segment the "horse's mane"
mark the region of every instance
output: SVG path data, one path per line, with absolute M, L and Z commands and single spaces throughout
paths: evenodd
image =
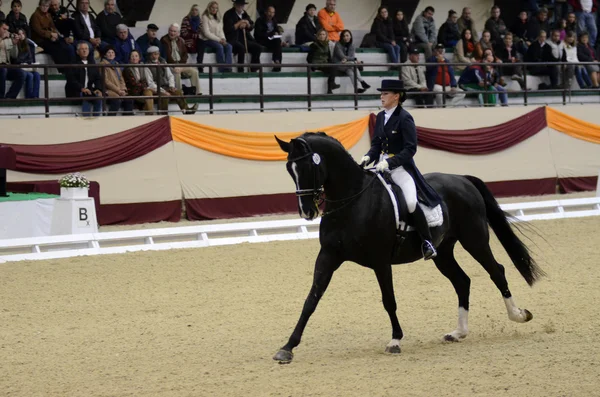
M 337 146 L 345 151 L 350 155 L 347 151 L 345 147 L 335 138 L 328 135 L 324 132 L 305 132 L 301 137 L 308 140 L 309 141 L 313 140 L 313 138 L 322 138 Z

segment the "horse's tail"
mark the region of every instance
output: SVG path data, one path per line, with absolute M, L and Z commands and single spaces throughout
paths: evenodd
M 501 208 L 485 183 L 477 177 L 465 175 L 465 178 L 469 180 L 477 189 L 484 199 L 488 222 L 517 269 L 521 274 L 529 285 L 531 286 L 541 277 L 545 274 L 532 257 L 528 248 L 518 237 L 514 232 L 508 220 L 516 219 L 511 215 L 505 212 Z

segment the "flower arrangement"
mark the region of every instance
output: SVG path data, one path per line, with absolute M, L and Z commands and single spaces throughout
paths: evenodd
M 60 188 L 89 188 L 90 184 L 89 180 L 81 173 L 77 172 L 78 173 L 71 173 L 64 176 L 59 180 Z

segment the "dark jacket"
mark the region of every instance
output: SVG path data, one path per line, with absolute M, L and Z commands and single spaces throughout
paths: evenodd
M 530 24 L 529 20 L 524 22 L 524 23 L 518 18 L 512 26 L 510 31 L 513 33 L 513 41 L 516 42 L 520 39 L 525 41 L 529 41 L 529 37 L 528 30 Z
M 69 35 L 74 33 L 73 23 L 73 19 L 69 18 L 68 9 L 67 11 L 66 7 L 60 6 L 59 10 L 54 14 L 50 9 L 49 12 L 52 17 L 55 26 L 58 31 L 61 35 L 65 37 L 69 37 Z
M 29 38 L 31 33 L 30 28 L 28 23 L 27 18 L 23 13 L 20 13 L 18 19 L 15 15 L 11 10 L 6 17 L 5 21 L 9 26 L 9 31 L 12 33 L 17 33 L 18 29 L 23 29 L 26 33 Z
M 541 45 L 537 39 L 531 43 L 525 55 L 524 62 L 545 62 L 549 61 L 549 59 L 553 58 L 552 51 L 551 47 L 547 44 Z
M 82 14 L 78 11 L 72 14 L 73 22 L 73 30 L 75 40 L 81 40 L 90 41 L 91 37 L 90 36 L 89 30 L 85 21 Z M 100 29 L 97 24 L 95 19 L 91 13 L 88 13 L 90 20 L 90 24 L 94 33 L 95 38 L 102 38 Z
M 142 58 L 144 59 L 148 56 L 147 51 L 150 46 L 156 46 L 160 49 L 160 53 L 163 58 L 165 57 L 164 50 L 162 44 L 158 38 L 150 40 L 147 33 L 139 37 L 136 41 L 138 46 L 141 51 Z
M 143 58 L 143 54 L 139 46 L 136 42 L 134 38 L 130 32 L 128 38 L 123 41 L 117 36 L 114 41 L 115 53 L 116 55 L 115 60 L 119 63 L 125 64 L 129 63 L 130 54 L 134 50 L 138 50 Z
M 514 43 L 511 48 L 510 54 L 504 43 L 503 44 L 498 46 L 495 52 L 495 56 L 499 59 L 504 63 L 507 63 L 508 65 L 513 64 L 509 57 L 513 57 L 517 58 L 517 51 L 516 46 Z
M 583 43 L 579 43 L 577 46 L 577 57 L 580 62 L 592 62 L 596 60 L 595 55 L 594 49 L 588 44 L 589 45 L 584 45 Z
M 103 89 L 102 81 L 99 68 L 75 68 L 67 69 L 66 78 L 67 82 L 65 88 L 66 97 L 82 97 L 81 89 L 88 88 L 92 93 L 96 90 L 102 91 Z M 87 69 L 88 78 L 88 82 L 87 86 L 84 86 L 86 69 Z M 79 59 L 73 64 L 83 64 L 83 62 Z
M 400 106 L 398 106 L 388 121 L 384 126 L 385 116 L 384 110 L 377 115 L 374 135 L 371 144 L 371 148 L 367 154 L 372 159 L 378 159 L 381 154 L 395 155 L 387 159 L 390 169 L 392 170 L 401 166 L 411 175 L 415 183 L 419 197 L 422 198 L 426 205 L 433 207 L 440 204 L 441 200 L 435 191 L 431 188 L 417 168 L 413 158 L 417 150 L 417 132 L 413 117 L 404 109 Z
M 527 40 L 533 43 L 538 37 L 541 30 L 544 30 L 549 38 L 550 34 L 550 26 L 548 20 L 541 23 L 537 17 L 533 17 L 529 19 L 527 30 Z
M 375 35 L 376 42 L 379 46 L 384 43 L 390 43 L 395 40 L 394 29 L 393 24 L 391 19 L 384 20 L 378 17 L 373 20 L 370 32 L 371 34 Z
M 492 18 L 489 18 L 486 22 L 485 29 L 490 31 L 492 41 L 496 43 L 501 43 L 507 31 L 507 27 L 504 21 L 500 17 L 497 21 Z
M 462 72 L 458 82 L 459 85 L 472 84 L 478 84 L 485 79 L 485 72 L 481 66 L 475 65 L 470 65 Z
M 454 47 L 457 41 L 461 39 L 460 34 L 458 27 L 456 23 L 446 21 L 446 22 L 442 24 L 438 32 L 437 42 L 443 44 L 447 47 Z
M 317 16 L 313 17 L 314 27 L 309 19 L 306 13 L 298 22 L 296 26 L 295 35 L 295 44 L 300 45 L 305 43 L 312 42 L 316 40 L 316 32 L 321 29 L 321 25 L 319 21 Z
M 309 52 L 307 56 L 307 63 L 323 64 L 332 62 L 332 58 L 329 50 L 329 46 L 327 42 L 314 41 L 310 46 Z
M 239 42 L 243 44 L 244 42 L 244 34 L 246 34 L 246 39 L 249 41 L 255 41 L 251 33 L 250 33 L 254 28 L 254 23 L 246 11 L 244 11 L 241 19 L 237 14 L 235 8 L 230 8 L 223 16 L 223 27 L 227 42 L 232 43 Z M 246 20 L 250 22 L 250 27 L 247 29 L 235 29 L 234 25 L 242 19 Z
M 101 32 L 101 36 L 104 40 L 108 42 L 113 40 L 117 38 L 116 26 L 123 23 L 123 19 L 120 14 L 116 12 L 111 14 L 107 14 L 106 11 L 102 11 L 97 15 L 96 22 Z
M 268 30 L 268 26 L 266 18 L 261 17 L 256 20 L 254 28 L 254 36 L 257 42 L 262 43 L 267 43 L 271 40 L 268 39 L 274 35 L 279 34 L 279 26 L 276 20 L 274 18 L 272 21 L 273 26 L 273 30 L 269 32 Z
M 432 56 L 425 62 L 430 63 L 437 63 L 437 65 L 433 66 L 427 66 L 426 71 L 427 85 L 429 90 L 433 90 L 435 83 L 438 71 L 439 66 L 445 65 L 437 62 L 436 56 Z M 446 65 L 450 79 L 450 87 L 457 87 L 457 83 L 455 77 L 455 73 L 453 67 L 450 65 Z M 444 58 L 446 64 L 450 63 L 448 59 Z
M 394 18 L 392 23 L 394 34 L 395 40 L 398 44 L 402 42 L 408 43 L 411 40 L 408 24 L 405 20 L 400 21 Z
M 3 13 L 5 12 L 0 11 L 0 22 L 5 21 L 6 17 L 7 16 Z
M 160 41 L 163 49 L 166 56 L 165 58 L 167 63 L 175 63 L 184 64 L 187 63 L 189 55 L 186 44 L 184 39 L 180 37 L 177 38 L 176 43 L 177 47 L 179 51 L 180 61 L 176 63 L 175 61 L 172 56 L 172 42 L 168 34 L 167 34 L 162 37 Z

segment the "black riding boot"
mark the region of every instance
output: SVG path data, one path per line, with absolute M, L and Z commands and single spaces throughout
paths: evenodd
M 422 250 L 423 256 L 425 260 L 431 259 L 436 257 L 437 253 L 431 241 L 432 239 L 428 224 L 425 216 L 422 209 L 418 203 L 415 210 L 412 214 L 413 224 L 423 241 L 422 246 Z

